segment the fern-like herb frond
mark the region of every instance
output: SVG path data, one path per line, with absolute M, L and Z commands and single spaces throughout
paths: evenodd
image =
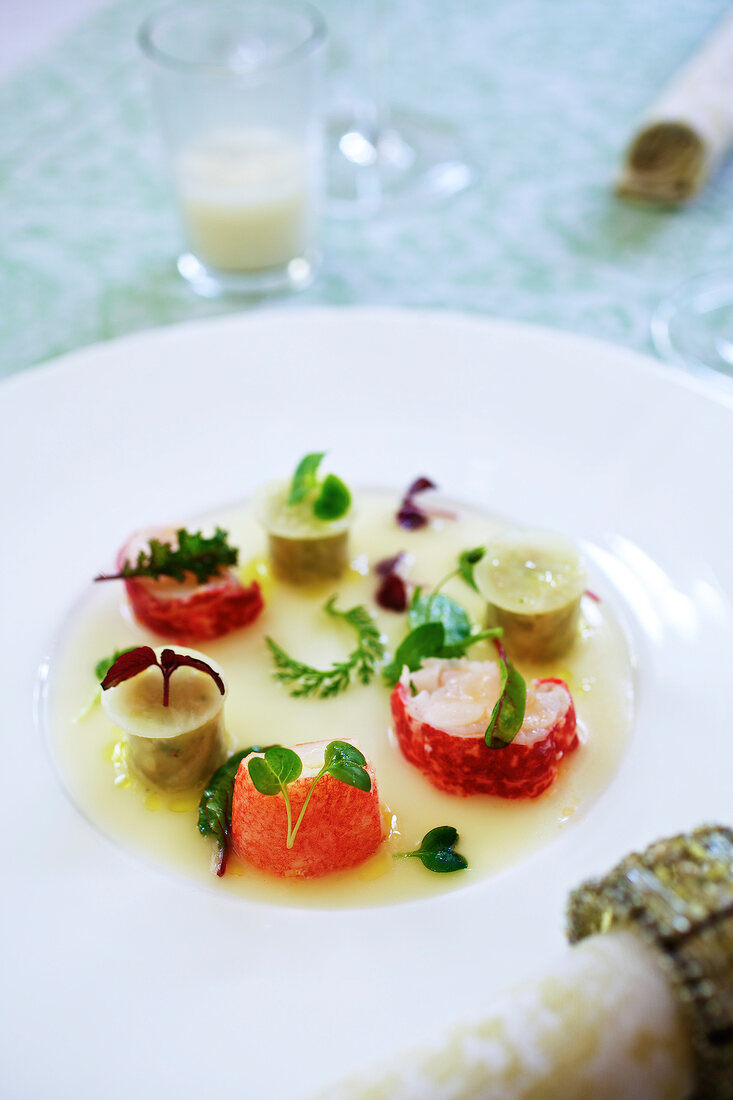
M 384 657 L 385 647 L 374 620 L 362 604 L 346 610 L 336 608 L 334 595 L 326 603 L 324 609 L 332 617 L 346 622 L 357 632 L 358 644 L 345 660 L 334 662 L 328 669 L 319 669 L 294 659 L 277 643 L 270 637 L 265 638 L 275 664 L 274 679 L 292 688 L 290 694 L 295 697 L 332 697 L 346 690 L 354 678 L 366 686 L 375 674 L 376 663 Z

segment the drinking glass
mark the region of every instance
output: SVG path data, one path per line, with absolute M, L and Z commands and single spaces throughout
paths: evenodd
M 332 43 L 331 101 L 327 117 L 327 189 L 329 213 L 344 217 L 368 215 L 383 209 L 407 210 L 418 204 L 450 198 L 474 183 L 478 175 L 461 129 L 452 120 L 394 106 L 389 85 L 393 67 L 401 59 L 399 42 L 392 42 L 401 13 L 403 25 L 409 12 L 398 13 L 390 0 L 350 0 L 349 4 L 331 2 L 327 15 Z M 418 20 L 420 11 L 412 13 Z
M 696 278 L 683 285 L 661 302 L 653 316 L 651 328 L 653 341 L 658 352 L 664 359 L 701 373 L 717 372 L 733 380 L 733 269 L 722 269 Z
M 254 294 L 309 285 L 318 266 L 317 223 L 322 190 L 323 123 L 322 90 L 325 25 L 320 13 L 306 4 L 284 0 L 191 0 L 173 5 L 150 18 L 140 30 L 139 41 L 148 64 L 153 100 L 168 161 L 173 191 L 186 246 L 178 260 L 178 270 L 196 292 L 209 298 L 228 293 Z

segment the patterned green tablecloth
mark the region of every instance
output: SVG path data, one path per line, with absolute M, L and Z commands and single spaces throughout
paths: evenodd
M 325 221 L 325 262 L 317 283 L 304 294 L 247 307 L 197 299 L 174 271 L 178 235 L 162 171 L 134 36 L 141 19 L 155 6 L 150 0 L 124 0 L 104 10 L 0 88 L 0 377 L 72 348 L 129 332 L 241 308 L 285 309 L 313 304 L 373 304 L 456 309 L 543 323 L 649 350 L 648 315 L 659 298 L 690 275 L 726 264 L 733 244 L 733 165 L 725 166 L 697 202 L 680 211 L 657 211 L 623 204 L 612 197 L 611 186 L 624 145 L 639 116 L 682 62 L 730 7 L 722 0 L 560 0 L 387 0 L 392 102 L 449 117 L 465 129 L 481 174 L 479 185 L 450 203 L 362 221 Z M 319 5 L 337 28 L 344 14 L 336 0 Z

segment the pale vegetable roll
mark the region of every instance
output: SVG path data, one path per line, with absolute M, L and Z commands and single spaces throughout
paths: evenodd
M 287 505 L 288 486 L 271 487 L 261 498 L 259 503 L 260 519 L 268 534 L 269 554 L 273 569 L 278 577 L 296 584 L 339 578 L 348 565 L 348 540 L 351 517 L 347 515 L 337 520 L 320 520 L 313 515 L 310 502 L 306 501 L 292 506 Z
M 258 502 L 260 520 L 267 534 L 273 571 L 280 579 L 295 584 L 307 584 L 312 581 L 336 580 L 347 567 L 349 560 L 349 531 L 352 516 L 348 514 L 336 519 L 318 519 L 308 499 L 292 506 L 287 503 L 288 485 L 273 485 L 263 493 Z
M 542 531 L 517 531 L 491 541 L 474 572 L 476 584 L 488 603 L 492 619 L 504 630 L 503 643 L 510 658 L 542 661 L 559 656 L 570 649 L 576 637 L 581 599 L 586 584 L 586 573 L 579 551 L 571 541 L 556 534 Z
M 208 656 L 180 647 L 167 647 L 154 650 L 149 647 L 139 647 L 119 657 L 104 680 L 101 701 L 105 712 L 112 722 L 123 731 L 129 746 L 129 759 L 132 769 L 146 782 L 164 790 L 179 790 L 195 787 L 209 777 L 223 760 L 225 737 L 223 704 L 227 694 L 221 670 Z M 195 663 L 177 664 L 181 659 Z
M 352 518 L 350 491 L 343 481 L 332 473 L 321 477 L 320 468 L 324 452 L 314 452 L 303 456 L 290 481 L 277 483 L 266 488 L 260 495 L 256 506 L 260 521 L 268 534 L 270 558 L 275 574 L 282 579 L 298 584 L 334 579 L 342 574 L 348 563 L 348 536 Z

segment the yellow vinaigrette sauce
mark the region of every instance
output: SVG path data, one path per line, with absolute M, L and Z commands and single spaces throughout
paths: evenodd
M 378 608 L 373 600 L 379 581 L 372 570 L 377 562 L 402 550 L 410 555 L 409 581 L 428 590 L 454 568 L 461 551 L 480 545 L 505 527 L 485 514 L 460 507 L 457 520 L 434 520 L 423 530 L 404 531 L 395 522 L 396 493 L 358 494 L 350 539 L 350 567 L 340 580 L 303 588 L 274 579 L 267 565 L 265 535 L 246 504 L 189 525 L 189 529 L 217 524 L 229 532 L 229 544 L 239 547 L 242 579 L 260 579 L 266 606 L 255 623 L 215 641 L 195 644 L 222 666 L 230 691 L 225 704 L 228 753 L 247 746 L 355 738 L 375 770 L 389 836 L 375 856 L 358 868 L 315 880 L 281 880 L 231 858 L 222 879 L 212 873 L 213 841 L 197 831 L 198 790 L 173 794 L 151 790 L 127 771 L 124 741 L 97 703 L 79 718 L 95 691 L 94 667 L 99 660 L 126 646 L 164 643 L 131 619 L 122 581 L 94 585 L 73 612 L 51 660 L 47 690 L 48 724 L 51 746 L 72 797 L 87 819 L 122 847 L 211 888 L 265 902 L 299 906 L 344 907 L 390 904 L 461 888 L 492 875 L 543 847 L 568 826 L 583 827 L 577 819 L 610 782 L 624 752 L 633 719 L 633 669 L 625 639 L 609 605 L 584 596 L 577 639 L 567 655 L 539 666 L 516 662 L 526 679 L 555 675 L 567 680 L 576 706 L 581 744 L 561 765 L 557 781 L 538 799 L 509 801 L 487 796 L 458 797 L 438 791 L 402 757 L 393 735 L 389 701 L 390 692 L 378 674 L 368 687 L 354 682 L 345 693 L 330 699 L 297 699 L 273 679 L 273 661 L 264 640 L 269 634 L 295 659 L 324 668 L 354 649 L 356 632 L 324 613 L 323 604 L 334 593 L 342 610 L 362 603 L 374 613 L 391 655 L 408 630 L 407 616 Z M 469 870 L 446 874 L 429 873 L 418 859 L 394 859 L 395 853 L 417 849 L 425 832 L 439 825 L 453 825 L 459 833 L 457 848 L 468 860 Z M 482 626 L 486 610 L 482 599 L 458 578 L 444 588 Z M 468 649 L 469 659 L 496 659 L 496 648 L 487 640 Z

